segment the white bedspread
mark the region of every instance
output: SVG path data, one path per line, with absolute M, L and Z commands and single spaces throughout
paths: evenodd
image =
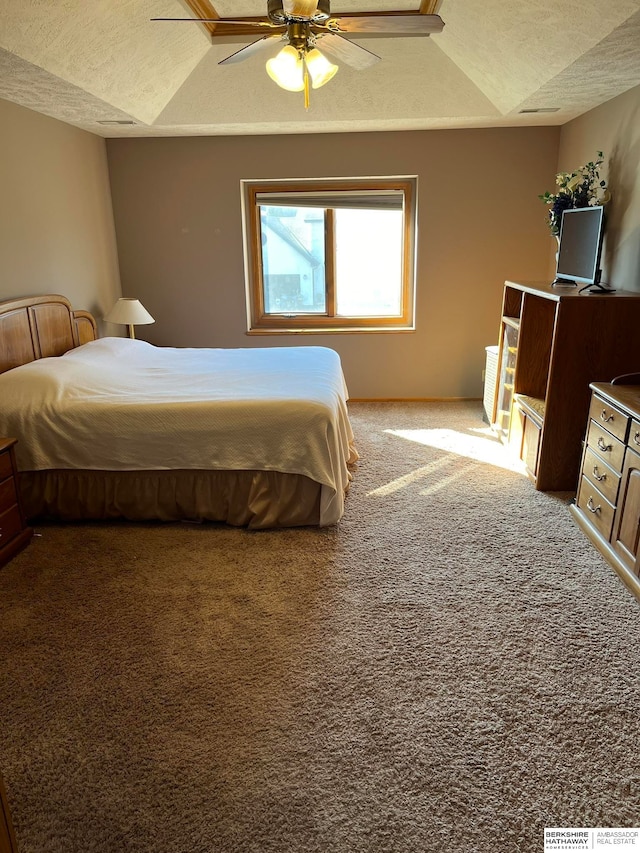
M 42 359 L 0 374 L 0 434 L 19 438 L 16 450 L 19 470 L 74 469 L 111 470 L 115 471 L 173 469 L 268 470 L 305 475 L 322 485 L 320 524 L 331 524 L 342 516 L 344 496 L 350 477 L 347 465 L 357 458 L 347 411 L 347 393 L 338 353 L 322 346 L 246 349 L 187 349 L 156 347 L 142 341 L 106 337 L 74 349 L 62 357 Z

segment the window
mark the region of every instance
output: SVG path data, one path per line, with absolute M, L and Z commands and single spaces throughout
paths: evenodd
M 280 181 L 242 181 L 249 332 L 260 333 L 312 331 L 373 331 L 410 330 L 414 328 L 414 269 L 417 178 L 389 178 Z

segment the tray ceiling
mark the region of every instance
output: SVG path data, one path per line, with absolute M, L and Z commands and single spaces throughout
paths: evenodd
M 305 112 L 302 94 L 282 91 L 268 77 L 263 67 L 269 53 L 258 54 L 237 65 L 219 66 L 218 62 L 254 38 L 212 37 L 203 24 L 152 22 L 151 17 L 193 17 L 187 2 L 176 0 L 72 0 L 44 3 L 39 0 L 3 0 L 0 34 L 0 97 L 106 137 L 285 133 L 561 124 L 640 84 L 640 0 L 610 0 L 605 4 L 584 0 L 448 0 L 431 2 L 446 23 L 443 33 L 427 37 L 380 38 L 361 43 L 382 57 L 381 63 L 359 72 L 343 65 L 331 83 L 311 93 L 311 108 Z M 333 0 L 332 13 L 390 10 L 419 10 L 419 0 Z M 265 15 L 267 0 L 213 0 L 220 16 Z

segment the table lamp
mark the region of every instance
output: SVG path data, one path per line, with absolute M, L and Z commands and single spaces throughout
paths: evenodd
M 134 339 L 135 335 L 134 326 L 139 324 L 143 325 L 155 323 L 154 319 L 144 307 L 137 298 L 119 298 L 111 310 L 105 315 L 104 320 L 108 322 L 127 325 L 130 338 Z

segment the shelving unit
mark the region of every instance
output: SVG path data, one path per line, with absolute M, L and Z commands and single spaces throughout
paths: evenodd
M 500 355 L 499 385 L 497 392 L 496 426 L 503 437 L 507 437 L 509 433 L 510 420 L 513 401 L 515 370 L 517 354 L 520 323 L 519 319 L 503 315 L 502 322 L 502 344 L 499 351 Z
M 576 489 L 581 456 L 581 443 L 589 406 L 591 382 L 607 382 L 618 375 L 640 369 L 640 294 L 621 291 L 613 293 L 579 293 L 577 287 L 553 286 L 547 283 L 506 281 L 504 290 L 499 336 L 498 372 L 493 426 L 504 441 L 508 441 L 525 463 L 529 475 L 538 490 L 572 491 Z

